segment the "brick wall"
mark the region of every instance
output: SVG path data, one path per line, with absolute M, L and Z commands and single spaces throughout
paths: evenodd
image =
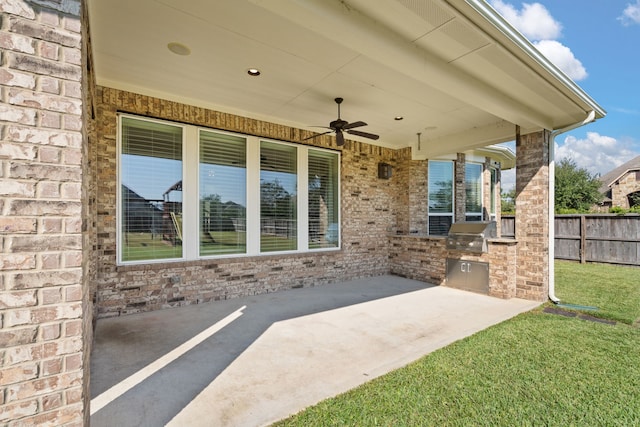
M 428 161 L 415 161 L 411 160 L 411 148 L 398 150 L 397 181 L 398 192 L 397 199 L 397 222 L 396 227 L 391 231 L 407 234 L 408 233 L 427 233 L 428 217 L 428 198 L 427 171 Z
M 517 296 L 526 299 L 542 301 L 546 300 L 548 296 L 549 278 L 548 253 L 549 247 L 549 205 L 548 201 L 549 193 L 548 189 L 549 181 L 549 154 L 550 134 L 547 130 L 542 132 L 522 136 L 516 143 L 517 156 L 516 163 L 516 212 L 515 220 L 516 240 L 518 241 Z
M 310 135 L 307 131 L 117 90 L 109 88 L 98 88 L 96 96 L 96 181 L 95 194 L 90 194 L 88 199 L 96 201 L 96 252 L 98 316 L 110 316 L 217 300 L 296 287 L 313 285 L 384 274 L 389 271 L 387 233 L 395 226 L 398 212 L 399 161 L 406 163 L 407 150 L 397 151 L 349 140 L 342 148 L 341 192 L 342 196 L 342 249 L 338 251 L 306 254 L 230 258 L 214 260 L 164 263 L 139 266 L 116 266 L 116 112 L 121 111 L 280 140 L 298 142 Z M 384 161 L 394 166 L 394 175 L 390 180 L 377 179 L 377 164 Z M 336 149 L 333 137 L 325 136 L 304 142 L 321 147 Z
M 2 59 L 0 69 L 0 380 L 0 425 L 83 425 L 86 416 L 87 342 L 83 337 L 83 321 L 87 308 L 83 277 L 82 195 L 83 183 L 83 148 L 82 33 L 79 0 L 53 0 L 43 1 L 3 0 L 0 4 L 2 15 L 0 31 L 0 48 Z

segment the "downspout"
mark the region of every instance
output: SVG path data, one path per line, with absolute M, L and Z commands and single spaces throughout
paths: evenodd
M 552 131 L 550 135 L 549 150 L 549 187 L 548 191 L 549 197 L 549 245 L 548 256 L 549 276 L 548 297 L 553 303 L 558 304 L 561 300 L 555 296 L 555 268 L 554 264 L 555 258 L 555 226 L 554 228 L 555 217 L 555 138 L 559 135 L 585 125 L 595 120 L 595 111 L 591 110 L 583 121 L 573 124 L 563 128 Z

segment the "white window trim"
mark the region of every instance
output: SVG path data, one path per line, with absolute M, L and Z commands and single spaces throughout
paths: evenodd
M 116 156 L 116 233 L 116 265 L 137 265 L 151 263 L 174 262 L 186 261 L 184 244 L 181 257 L 177 258 L 167 258 L 136 261 L 123 261 L 121 248 L 123 235 L 122 224 L 123 211 L 122 196 L 122 119 L 126 117 L 132 119 L 155 123 L 171 124 L 171 125 L 182 128 L 182 177 L 183 183 L 185 178 L 185 161 L 187 153 L 186 125 L 170 122 L 152 119 L 140 116 L 125 114 L 117 114 L 117 121 Z M 184 201 L 185 194 L 183 190 L 183 210 L 185 205 Z
M 429 188 L 427 182 L 427 233 L 429 234 L 431 218 L 432 216 L 437 217 L 451 217 L 451 224 L 455 223 L 456 199 L 456 191 L 455 172 L 456 162 L 453 158 L 449 160 L 443 157 L 436 159 L 429 159 L 427 163 L 438 162 L 444 162 L 452 164 L 452 209 L 451 213 L 447 213 L 439 212 L 432 213 L 429 204 Z M 428 175 L 427 178 L 428 181 Z
M 498 207 L 497 198 L 499 197 L 498 184 L 498 169 L 494 166 L 489 166 L 489 194 L 490 198 L 489 215 L 489 219 L 494 222 L 497 218 Z M 495 173 L 496 181 L 493 180 L 493 176 Z M 493 192 L 494 197 L 490 197 Z
M 117 115 L 117 176 L 116 255 L 117 265 L 136 265 L 185 261 L 262 256 L 271 256 L 338 251 L 342 249 L 341 232 L 341 153 L 333 150 L 305 146 L 292 143 L 186 124 L 122 113 Z M 122 209 L 121 192 L 122 121 L 124 117 L 144 121 L 168 124 L 182 128 L 182 153 L 183 245 L 182 257 L 143 260 L 139 261 L 123 261 L 121 248 L 122 236 Z M 246 230 L 247 236 L 246 253 L 200 256 L 199 214 L 199 169 L 200 131 L 214 132 L 246 138 L 246 182 L 247 188 L 246 199 Z M 293 146 L 297 149 L 297 236 L 298 250 L 260 252 L 260 145 L 261 141 Z M 337 180 L 338 202 L 338 242 L 336 247 L 316 248 L 309 248 L 308 163 L 309 151 L 323 151 L 337 155 L 338 167 Z
M 484 216 L 482 211 L 485 209 L 484 202 L 484 164 L 482 163 L 472 161 L 470 162 L 465 162 L 465 192 L 466 190 L 466 166 L 470 164 L 480 166 L 480 205 L 481 209 L 480 212 L 468 212 L 466 209 L 466 203 L 465 206 L 465 220 L 467 216 L 480 216 L 482 222 Z

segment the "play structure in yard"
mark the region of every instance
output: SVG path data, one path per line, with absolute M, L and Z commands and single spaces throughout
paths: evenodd
M 171 194 L 174 192 L 182 192 L 182 181 L 178 181 L 163 193 L 163 229 L 162 236 L 163 240 L 170 242 L 174 246 L 182 243 L 182 205 L 181 196 L 179 197 L 180 201 L 171 201 Z

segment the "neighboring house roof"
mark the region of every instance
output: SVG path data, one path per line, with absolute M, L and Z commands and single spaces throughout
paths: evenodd
M 638 156 L 618 167 L 603 175 L 599 178 L 602 183 L 600 190 L 601 193 L 605 193 L 609 191 L 613 184 L 617 181 L 628 172 L 640 170 L 640 156 Z
M 87 0 L 97 84 L 302 129 L 287 138 L 301 141 L 336 118 L 335 97 L 343 97 L 342 116 L 346 121 L 367 121 L 365 131 L 380 135 L 380 140 L 350 138 L 395 149 L 411 148 L 415 159 L 423 159 L 514 140 L 516 124 L 523 134 L 558 129 L 583 121 L 593 110 L 596 119 L 605 116 L 605 111 L 483 0 L 425 0 L 412 2 L 393 0 L 265 0 L 225 1 Z M 167 48 L 172 41 L 184 45 L 177 55 Z M 262 72 L 259 77 L 248 77 L 247 70 L 256 66 Z M 416 133 L 422 133 L 422 148 L 418 154 Z

